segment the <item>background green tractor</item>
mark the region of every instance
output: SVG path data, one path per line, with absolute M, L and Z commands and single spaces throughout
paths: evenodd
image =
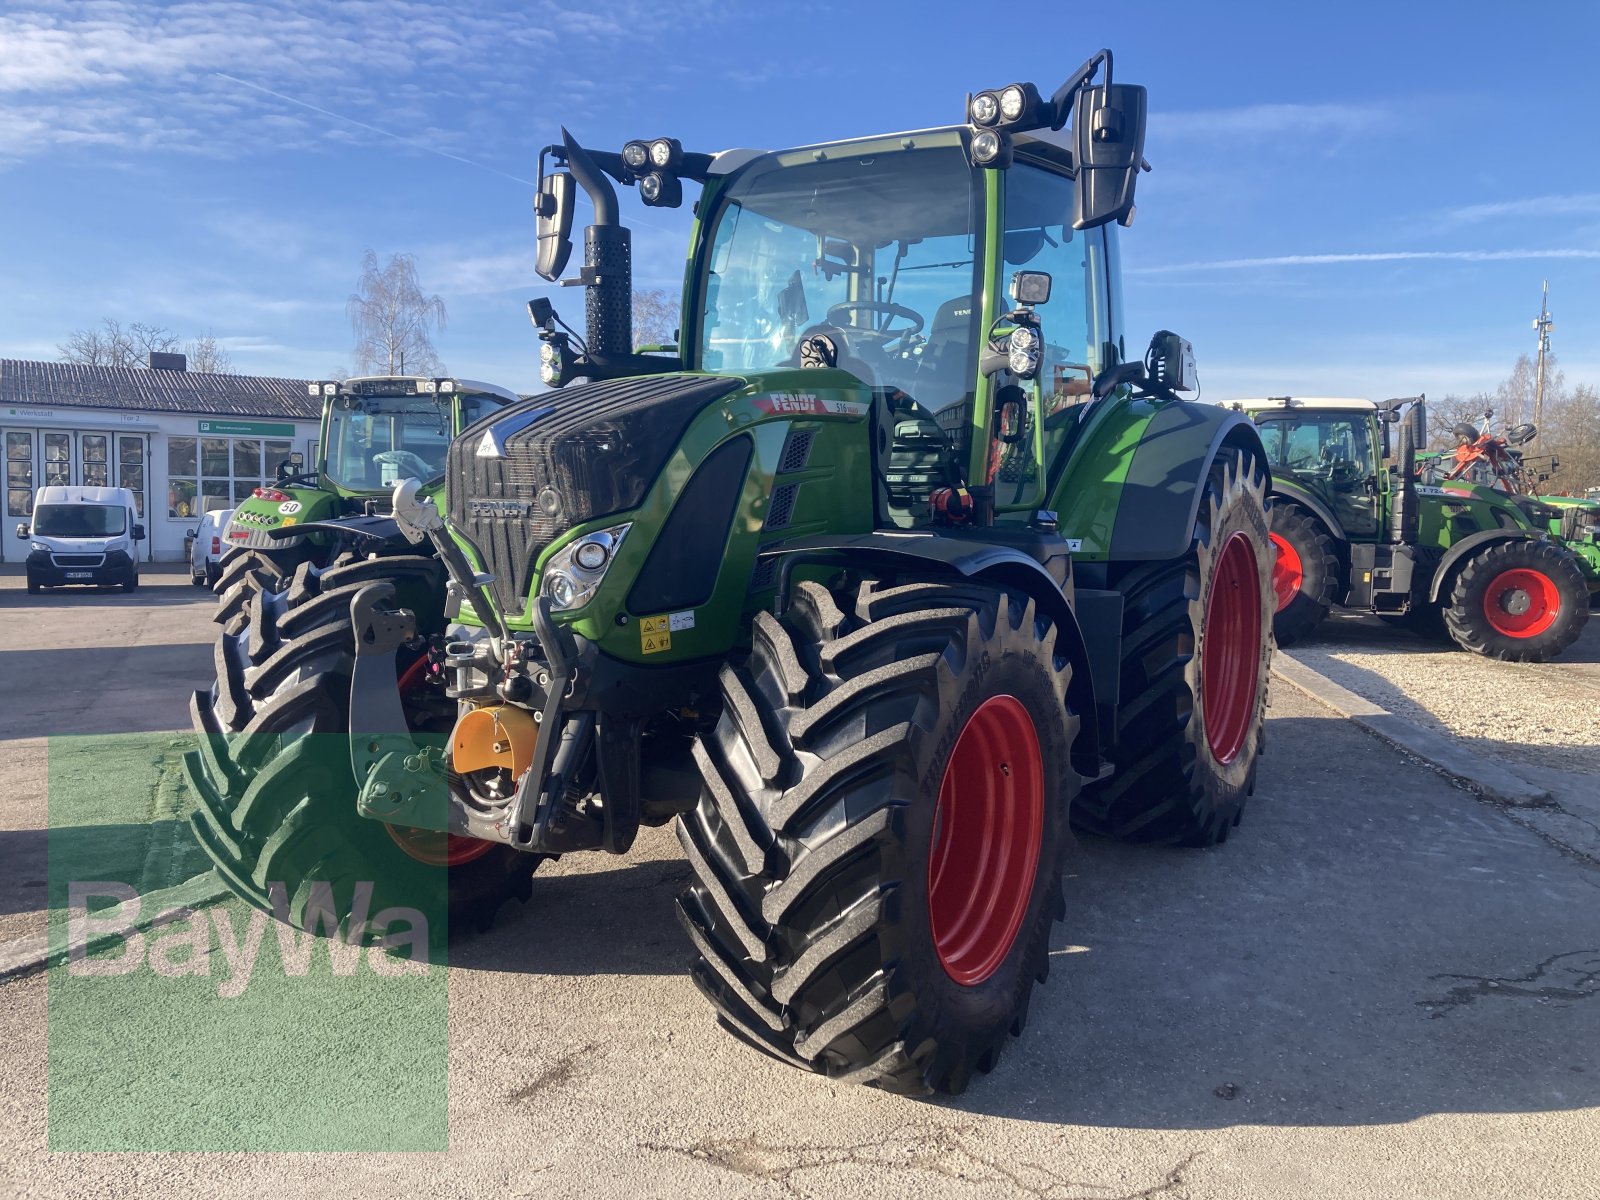
M 1286 645 L 1314 630 L 1334 604 L 1410 621 L 1425 629 L 1441 625 L 1462 648 L 1510 661 L 1545 661 L 1576 639 L 1588 614 L 1588 595 L 1582 571 L 1572 552 L 1548 534 L 1531 502 L 1463 479 L 1418 483 L 1415 450 L 1426 428 L 1425 399 L 1418 397 L 1377 403 L 1359 399 L 1277 398 L 1231 402 L 1230 407 L 1249 413 L 1259 424 L 1272 467 L 1275 615 L 1274 626 L 1279 642 Z
M 1534 528 L 1542 528 L 1574 554 L 1593 603 L 1600 590 L 1600 502 L 1580 498 L 1538 494 L 1560 464 L 1555 455 L 1530 460 L 1519 447 L 1531 442 L 1538 430 L 1530 422 L 1513 426 L 1497 436 L 1490 429 L 1493 413 L 1485 411 L 1482 429 L 1468 423 L 1457 424 L 1454 431 L 1458 445 L 1454 451 L 1418 454 L 1418 478 L 1425 483 L 1445 484 L 1459 480 L 1505 492 L 1522 511 Z
M 602 153 L 565 138 L 541 157 L 538 272 L 554 280 L 566 265 L 578 186 L 597 214 L 584 236 L 585 336 L 535 304 L 546 379 L 567 386 L 479 420 L 452 443 L 439 506 L 405 482 L 394 493 L 395 537 L 346 521 L 349 558 L 258 594 L 218 647 L 218 682 L 194 701 L 204 746 L 189 757 L 201 840 L 240 893 L 302 925 L 404 902 L 424 844 L 471 912 L 524 885 L 508 862 L 583 850 L 628 851 L 640 827 L 674 821 L 695 880 L 678 899 L 698 982 L 731 1032 L 784 1062 L 898 1091 L 960 1090 L 1024 1024 L 1031 987 L 1048 973 L 1051 923 L 1061 917 L 1069 824 L 1129 839 L 1207 846 L 1227 838 L 1253 789 L 1266 699 L 1271 603 L 1266 459 L 1247 417 L 1180 398 L 1195 376 L 1188 344 L 1163 331 L 1140 362 L 1124 360 L 1115 223 L 1129 219 L 1142 158 L 1145 89 L 1111 83 L 1111 55 L 1101 51 L 1048 97 L 1022 83 L 971 97 L 967 124 L 769 152 L 691 153 L 667 137 Z M 661 206 L 699 184 L 678 346 L 664 356 L 631 349 L 629 233 L 619 222 L 616 183 Z
M 444 456 L 450 440 L 469 424 L 520 398 L 515 393 L 491 384 L 465 380 L 407 377 L 364 377 L 308 384 L 310 393 L 323 399 L 318 462 L 307 471 L 298 452 L 277 466 L 278 479 L 238 504 L 222 538 L 227 550 L 213 588 L 223 599 L 216 618 L 226 624 L 251 599 L 265 578 L 288 579 L 301 563 L 327 564 L 339 535 L 319 527 L 320 522 L 388 509 L 395 481 L 413 476 L 427 481 L 431 492 L 441 487 Z

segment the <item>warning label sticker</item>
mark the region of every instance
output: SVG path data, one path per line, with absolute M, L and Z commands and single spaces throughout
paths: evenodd
M 669 630 L 675 632 L 695 628 L 695 617 L 692 609 L 671 614 L 669 620 Z
M 639 623 L 642 653 L 651 654 L 669 650 L 671 646 L 671 618 L 667 615 L 641 618 Z

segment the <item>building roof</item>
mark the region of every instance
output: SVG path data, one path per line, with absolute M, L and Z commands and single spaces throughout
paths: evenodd
M 305 380 L 139 368 L 94 367 L 68 363 L 0 359 L 0 416 L 7 405 L 86 408 L 312 420 L 320 418 L 320 399 L 309 396 Z

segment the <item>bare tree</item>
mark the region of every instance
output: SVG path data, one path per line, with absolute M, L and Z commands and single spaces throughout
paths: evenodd
M 394 254 L 381 268 L 375 251 L 368 249 L 364 256 L 358 290 L 349 297 L 347 309 L 355 336 L 354 353 L 357 373 L 375 371 L 389 375 L 408 374 L 438 374 L 444 371 L 431 341 L 431 332 L 444 329 L 447 317 L 444 301 L 437 295 L 424 295 L 417 278 L 413 256 Z
M 1453 432 L 1456 426 L 1465 423 L 1479 428 L 1483 425 L 1485 411 L 1498 409 L 1498 401 L 1496 396 L 1481 392 L 1471 396 L 1448 395 L 1437 398 L 1430 397 L 1428 401 L 1429 449 L 1446 450 L 1456 447 L 1457 440 Z
M 635 346 L 676 344 L 678 336 L 679 307 L 678 298 L 665 289 L 635 289 L 632 300 L 633 341 Z
M 1580 383 L 1553 405 L 1547 397 L 1546 404 L 1546 434 L 1539 454 L 1553 454 L 1560 464 L 1553 473 L 1553 487 L 1569 494 L 1582 495 L 1587 488 L 1600 487 L 1600 393 L 1591 385 Z
M 73 331 L 65 342 L 58 345 L 61 361 L 92 366 L 135 368 L 148 366 L 150 353 L 176 352 L 180 345 L 178 337 L 169 330 L 142 322 L 135 322 L 125 327 L 117 319 L 106 317 L 100 326 Z
M 208 328 L 204 334 L 189 341 L 185 346 L 188 371 L 215 374 L 232 374 L 234 369 L 231 356 L 224 346 L 216 339 L 212 330 Z

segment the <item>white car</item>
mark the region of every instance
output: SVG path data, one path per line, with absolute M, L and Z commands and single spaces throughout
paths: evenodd
M 228 547 L 224 544 L 223 535 L 234 508 L 208 510 L 194 529 L 189 530 L 191 581 L 195 587 L 213 587 L 220 573 L 220 559 Z

